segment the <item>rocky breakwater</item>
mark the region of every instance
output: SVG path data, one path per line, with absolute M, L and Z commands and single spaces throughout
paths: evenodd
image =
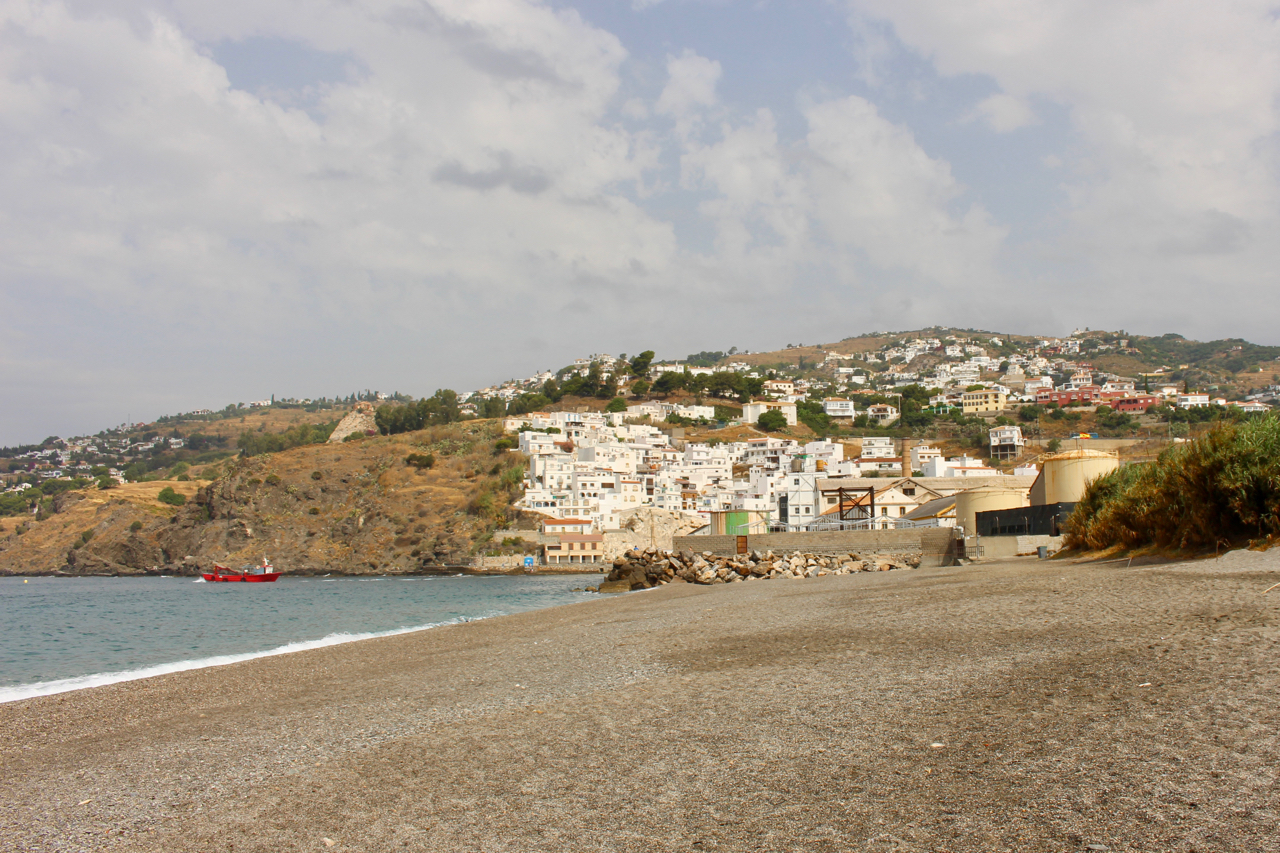
M 612 569 L 597 590 L 601 592 L 622 592 L 649 588 L 670 583 L 692 583 L 706 585 L 768 579 L 798 579 L 900 569 L 917 568 L 921 561 L 921 553 L 867 555 L 864 559 L 857 554 L 829 555 L 794 552 L 789 555 L 755 551 L 743 555 L 717 556 L 709 552 L 696 553 L 633 549 L 615 559 Z

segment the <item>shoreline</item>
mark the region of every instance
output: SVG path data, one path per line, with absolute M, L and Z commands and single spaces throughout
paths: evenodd
M 182 660 L 125 670 L 113 671 L 0 687 L 0 705 L 41 697 L 54 696 L 111 685 L 144 680 L 182 672 L 191 672 L 287 654 L 297 654 L 317 649 L 430 630 L 449 625 L 477 622 L 487 618 L 501 618 L 480 616 L 455 619 L 418 626 L 355 634 L 337 633 L 313 640 L 296 641 L 261 651 L 228 654 Z
M 464 566 L 443 567 L 438 570 L 410 572 L 384 573 L 319 572 L 295 571 L 284 572 L 280 577 L 313 578 L 327 577 L 354 578 L 385 577 L 392 578 L 417 577 L 494 576 L 587 576 L 597 574 L 607 574 L 611 566 L 601 563 L 602 569 L 587 571 L 542 571 L 528 572 L 521 568 L 514 570 L 480 569 Z M 109 577 L 132 578 L 183 577 L 200 577 L 203 573 L 199 571 L 161 571 L 139 570 L 132 572 L 63 572 L 56 570 L 25 573 L 18 573 L 0 569 L 0 578 L 27 578 L 44 577 L 67 578 Z
M 1280 575 L 1280 553 L 1233 552 L 1218 560 L 1133 567 L 1014 560 L 983 565 L 826 577 L 795 584 L 678 585 L 466 623 L 0 705 L 0 822 L 8 849 L 182 851 L 218 849 L 305 850 L 647 851 L 657 849 L 867 850 L 1122 849 L 1279 850 L 1270 815 L 1280 777 L 1279 641 L 1280 598 L 1260 595 Z
M 115 684 L 137 681 L 171 674 L 205 669 L 285 654 L 297 654 L 317 649 L 430 630 L 456 624 L 465 624 L 514 614 L 502 614 L 495 616 L 462 616 L 431 623 L 373 631 L 348 632 L 340 631 L 312 639 L 294 640 L 262 650 L 212 655 L 46 680 L 6 685 L 0 684 L 0 705 L 46 696 L 60 695 Z M 487 572 L 468 575 L 443 574 L 387 575 L 372 577 L 349 575 L 330 577 L 326 575 L 294 576 L 299 580 L 347 580 L 454 579 L 471 576 L 480 577 L 515 576 L 510 573 Z M 573 577 L 582 573 L 537 573 L 529 576 Z M 156 577 L 190 580 L 191 575 L 173 575 Z M 524 612 L 534 612 L 548 607 L 538 607 Z M 201 583 L 197 573 L 195 583 Z M 85 577 L 112 577 L 99 575 Z

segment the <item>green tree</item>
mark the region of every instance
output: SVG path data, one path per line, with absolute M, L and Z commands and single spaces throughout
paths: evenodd
M 687 371 L 678 373 L 669 371 L 661 374 L 652 386 L 654 392 L 663 395 L 667 395 L 675 391 L 684 389 L 686 386 L 686 378 L 690 375 Z
M 636 377 L 643 379 L 647 378 L 650 366 L 655 355 L 654 351 L 647 350 L 632 358 L 629 365 L 631 374 Z
M 783 429 L 787 426 L 787 422 L 786 418 L 780 411 L 774 410 L 768 410 L 759 417 L 756 424 L 758 428 L 764 431 L 769 432 L 777 431 Z
M 521 415 L 544 409 L 553 402 L 548 397 L 541 393 L 527 393 L 521 395 L 510 403 L 507 409 L 507 414 L 513 416 Z
M 174 506 L 183 506 L 186 502 L 186 497 L 174 491 L 173 487 L 166 487 L 161 490 L 157 496 L 157 500 L 163 503 Z
M 481 418 L 491 419 L 504 417 L 507 413 L 507 405 L 505 401 L 498 397 L 484 399 L 480 404 L 478 413 Z
M 632 395 L 643 398 L 647 395 L 651 387 L 651 383 L 645 379 L 638 379 L 632 383 L 630 388 Z
M 797 403 L 797 416 L 799 420 L 819 435 L 825 434 L 830 426 L 830 419 L 821 403 L 814 401 L 805 400 Z
M 627 408 L 627 403 L 625 399 L 619 396 L 612 399 L 606 407 L 605 411 L 612 413 L 624 412 Z

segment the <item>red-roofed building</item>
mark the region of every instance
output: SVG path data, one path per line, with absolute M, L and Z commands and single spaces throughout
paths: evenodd
M 1153 395 L 1141 395 L 1139 396 L 1130 396 L 1115 400 L 1109 404 L 1117 411 L 1124 413 L 1145 413 L 1148 408 L 1160 404 L 1161 400 Z
M 1057 391 L 1040 391 L 1036 397 L 1036 403 L 1040 405 L 1055 403 L 1060 406 L 1064 406 L 1076 401 L 1088 405 L 1095 403 L 1101 399 L 1102 391 L 1100 387 L 1095 385 L 1089 385 L 1077 389 Z

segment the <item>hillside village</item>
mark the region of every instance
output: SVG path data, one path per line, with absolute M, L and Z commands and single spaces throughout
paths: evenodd
M 655 361 L 650 351 L 630 358 L 596 353 L 572 364 L 463 394 L 441 391 L 415 404 L 408 396 L 369 391 L 341 400 L 262 400 L 107 430 L 96 436 L 58 439 L 8 452 L 2 501 L 7 515 L 56 511 L 50 501 L 62 491 L 162 479 L 209 481 L 244 475 L 236 460 L 322 442 L 333 444 L 471 419 L 494 421 L 509 437 L 498 446 L 522 460 L 523 480 L 505 512 L 497 506 L 490 531 L 521 516 L 523 531 L 499 531 L 498 540 L 537 545 L 536 562 L 552 565 L 599 562 L 608 556 L 607 533 L 633 526 L 638 510 L 686 519 L 674 527 L 728 533 L 964 526 L 957 518 L 957 494 L 995 488 L 1030 496 L 1045 463 L 1066 437 L 1116 457 L 1115 448 L 1180 440 L 1190 422 L 1268 413 L 1280 394 L 1275 349 L 1235 341 L 1205 345 L 1081 330 L 1066 338 L 1026 338 L 949 330 L 911 334 L 865 336 L 822 347 L 795 345 L 773 353 L 702 352 L 680 361 Z M 460 540 L 453 534 L 436 559 L 460 559 Z M 418 425 L 397 425 L 395 413 L 429 412 Z M 1180 349 L 1195 352 L 1194 363 L 1165 358 Z M 477 550 L 490 538 L 478 529 L 468 534 Z M 1078 423 L 1106 433 L 1074 431 Z
M 519 433 L 519 450 L 530 458 L 521 507 L 548 518 L 543 531 L 574 529 L 569 548 L 578 547 L 577 561 L 594 560 L 605 531 L 617 528 L 628 513 L 640 506 L 699 516 L 708 531 L 735 533 L 955 525 L 957 493 L 987 486 L 1031 492 L 1041 469 L 1033 461 L 1015 464 L 1028 451 L 1023 429 L 1008 416 L 1016 411 L 1060 409 L 1138 415 L 1166 408 L 1178 411 L 1229 407 L 1241 414 L 1268 413 L 1280 387 L 1274 383 L 1234 401 L 1169 381 L 1176 369 L 1163 365 L 1131 377 L 1099 369 L 1081 353 L 1136 354 L 1128 339 L 1099 340 L 1083 331 L 1068 339 L 1040 339 L 1019 343 L 1001 337 L 911 337 L 858 352 L 823 351 L 806 377 L 799 362 L 763 370 L 730 357 L 712 366 L 656 362 L 631 382 L 657 385 L 669 373 L 689 378 L 733 374 L 759 381 L 760 394 L 744 400 L 738 420 L 721 421 L 716 406 L 653 401 L 635 402 L 610 412 L 535 412 L 506 420 L 506 430 Z M 807 441 L 766 435 L 737 441 L 673 441 L 672 432 L 654 424 L 763 425 L 760 417 L 776 412 L 788 427 L 798 424 L 800 405 L 819 403 L 833 432 L 844 426 L 894 428 L 909 414 L 898 406 L 874 401 L 903 388 L 928 389 L 927 411 L 936 416 L 954 415 L 989 421 L 985 458 L 945 455 L 925 441 L 863 434 L 856 454 L 846 458 L 847 444 L 823 438 Z M 568 377 L 596 369 L 604 382 L 617 375 L 619 393 L 626 393 L 626 360 L 598 353 L 555 375 L 546 373 L 475 392 L 467 401 L 473 407 L 495 397 L 511 401 Z M 555 561 L 575 559 L 562 537 L 547 547 Z M 990 466 L 989 459 L 1013 462 L 1011 471 Z M 863 478 L 890 478 L 866 486 Z

